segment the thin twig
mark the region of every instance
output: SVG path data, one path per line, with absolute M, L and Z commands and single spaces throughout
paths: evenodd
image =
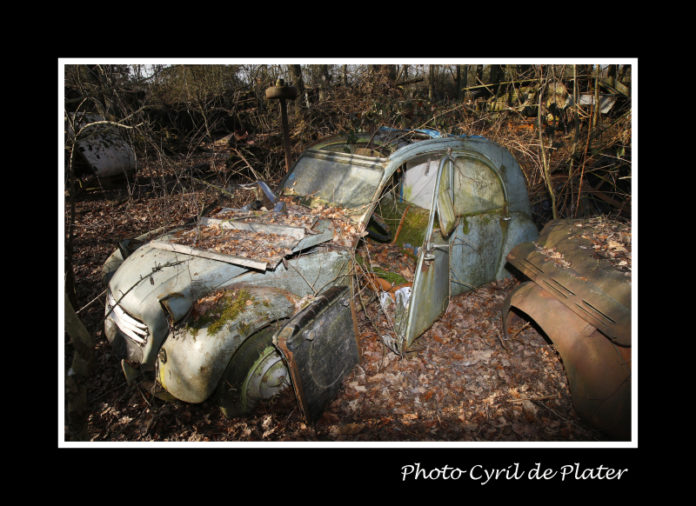
M 197 182 L 202 183 L 210 187 L 219 192 L 231 197 L 237 197 L 237 195 L 217 186 L 210 183 L 204 180 L 197 178 L 193 176 L 189 176 L 190 178 L 191 179 Z
M 78 314 L 85 309 L 98 300 L 106 293 L 106 289 L 104 289 L 93 299 L 84 306 L 78 310 L 77 309 L 76 314 Z
M 531 399 L 531 403 L 532 402 L 536 405 L 542 406 L 548 410 L 562 420 L 568 422 L 569 420 L 565 417 L 561 415 L 556 411 L 545 404 L 539 400 L 535 399 Z
M 292 267 L 295 272 L 302 278 L 312 291 L 314 295 L 315 296 L 316 296 L 318 292 L 317 291 L 314 287 L 304 276 L 301 271 L 297 269 L 294 265 L 288 262 L 286 266 Z
M 541 145 L 540 148 L 542 160 L 544 175 L 551 200 L 552 214 L 553 219 L 557 219 L 556 200 L 549 172 L 549 163 L 546 158 L 543 136 L 542 119 L 542 101 L 544 90 L 546 83 L 543 81 L 541 87 L 539 94 L 539 106 L 537 116 L 538 121 L 539 137 Z
M 517 335 L 523 331 L 526 328 L 531 325 L 531 322 L 526 322 L 523 326 L 514 333 L 508 340 L 516 339 Z
M 583 159 L 579 184 L 578 192 L 575 209 L 575 217 L 577 217 L 578 210 L 580 206 L 580 201 L 582 190 L 585 166 L 587 159 L 587 155 L 589 148 L 592 130 L 591 122 L 588 121 L 588 132 L 587 136 L 586 143 L 583 155 Z
M 506 344 L 505 346 L 504 340 L 501 335 L 501 333 L 500 331 L 496 331 L 496 334 L 501 345 L 504 350 L 509 353 L 509 349 L 508 348 Z
M 508 402 L 513 403 L 517 403 L 527 401 L 532 401 L 530 402 L 545 400 L 555 399 L 557 397 L 552 395 L 546 395 L 548 396 L 534 397 L 529 397 L 512 399 L 508 399 L 507 403 Z
M 407 213 L 411 205 L 410 202 L 405 209 L 400 220 L 399 224 L 391 244 L 395 244 L 396 242 L 401 229 Z
M 238 149 L 234 148 L 231 149 L 241 158 L 252 173 L 257 180 L 261 180 L 263 179 L 255 170 L 247 160 L 241 153 Z

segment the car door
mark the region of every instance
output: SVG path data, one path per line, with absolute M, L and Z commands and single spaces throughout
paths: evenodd
M 440 161 L 432 198 L 430 218 L 426 231 L 424 243 L 418 255 L 416 271 L 407 311 L 398 323 L 397 329 L 400 339 L 400 347 L 402 351 L 408 348 L 414 339 L 419 336 L 446 310 L 450 295 L 449 271 L 450 265 L 450 237 L 454 229 L 456 217 L 453 202 L 452 167 L 453 159 L 445 155 Z
M 488 159 L 473 152 L 454 152 L 443 156 L 440 161 L 435 188 L 432 196 L 431 213 L 423 246 L 419 253 L 414 281 L 407 311 L 397 324 L 401 350 L 405 350 L 444 313 L 451 297 L 478 287 L 495 279 L 502 259 L 502 252 L 509 219 L 504 185 Z

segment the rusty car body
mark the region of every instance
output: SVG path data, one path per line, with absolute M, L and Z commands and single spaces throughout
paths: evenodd
M 516 316 L 512 308 L 522 311 L 524 318 L 531 318 L 546 334 L 556 347 L 562 359 L 576 411 L 592 425 L 618 440 L 629 440 L 631 435 L 631 281 L 630 262 L 619 260 L 612 254 L 601 254 L 601 242 L 593 237 L 606 238 L 607 233 L 597 234 L 590 233 L 598 226 L 591 220 L 555 220 L 545 225 L 537 241 L 519 244 L 508 255 L 509 262 L 529 279 L 510 293 L 503 312 L 505 334 L 510 323 Z M 628 251 L 619 241 L 610 241 L 619 250 Z M 619 234 L 630 237 L 624 230 L 629 227 L 616 227 Z
M 404 351 L 446 310 L 450 297 L 506 276 L 506 255 L 515 245 L 537 238 L 538 232 L 532 221 L 522 169 L 506 149 L 482 137 L 443 136 L 431 131 L 405 131 L 382 128 L 373 134 L 351 134 L 323 140 L 305 150 L 274 192 L 260 182 L 262 209 L 223 209 L 184 229 L 155 231 L 123 245 L 108 258 L 103 269 L 108 283 L 105 325 L 106 337 L 123 359 L 123 366 L 154 372 L 158 384 L 176 398 L 194 404 L 216 396 L 228 416 L 248 412 L 258 400 L 269 398 L 291 384 L 307 421 L 316 419 L 359 359 L 353 302 L 354 250 L 375 221 L 390 239 L 394 232 L 378 215 L 398 207 L 400 220 L 414 213 L 424 218 L 413 226 L 420 241 L 413 283 L 406 295 L 396 300 L 394 349 Z

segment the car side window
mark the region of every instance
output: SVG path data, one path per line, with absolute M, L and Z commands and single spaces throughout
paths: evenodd
M 436 180 L 438 167 L 441 156 L 432 155 L 418 157 L 408 161 L 404 167 L 404 173 L 402 183 L 402 197 L 405 201 L 422 208 L 430 210 L 432 202 L 432 198 Z
M 501 181 L 494 170 L 485 163 L 477 158 L 466 156 L 460 156 L 455 159 L 454 168 L 454 208 L 457 215 L 462 215 L 485 212 L 503 208 L 505 204 L 505 197 Z

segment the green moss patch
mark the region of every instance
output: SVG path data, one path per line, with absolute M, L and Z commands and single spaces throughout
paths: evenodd
M 249 291 L 244 289 L 240 289 L 229 291 L 225 290 L 216 292 L 198 300 L 194 306 L 192 314 L 190 319 L 187 323 L 187 327 L 195 336 L 201 328 L 207 328 L 207 335 L 213 335 L 222 329 L 223 326 L 230 322 L 235 320 L 243 310 L 256 302 Z
M 365 267 L 365 260 L 361 256 L 356 254 L 355 258 L 358 264 L 363 267 L 366 271 L 370 272 L 376 276 L 386 280 L 395 285 L 399 285 L 407 283 L 408 281 L 405 277 L 400 274 L 393 272 L 388 271 L 381 268 L 377 266 Z
M 372 271 L 375 275 L 388 281 L 394 285 L 399 285 L 407 283 L 407 281 L 402 275 L 384 270 L 378 267 L 373 267 Z
M 409 244 L 417 247 L 421 246 L 424 240 L 430 213 L 428 210 L 406 202 L 397 202 L 388 197 L 384 197 L 375 210 L 379 213 L 391 230 L 392 238 L 397 234 L 395 243 L 400 245 Z M 398 229 L 401 222 L 401 230 Z

